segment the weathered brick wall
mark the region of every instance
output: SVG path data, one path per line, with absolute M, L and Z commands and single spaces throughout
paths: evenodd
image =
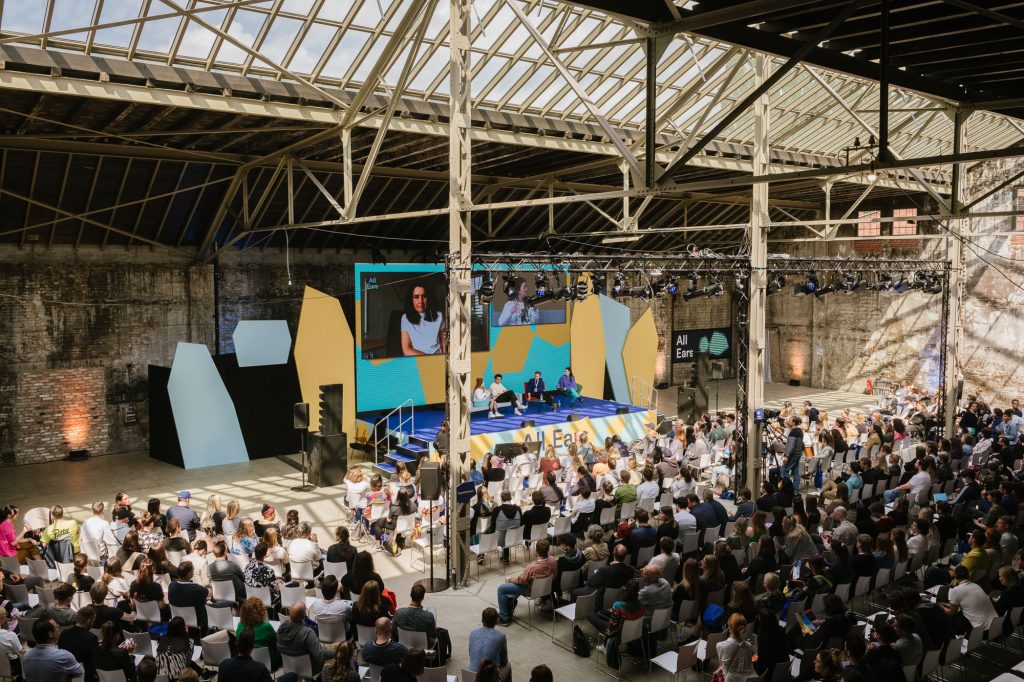
M 141 249 L 126 251 L 0 250 L 0 345 L 0 459 L 5 464 L 42 462 L 65 457 L 73 446 L 87 447 L 94 455 L 147 449 L 146 366 L 170 363 L 178 341 L 212 343 L 212 268 L 169 254 Z M 138 422 L 125 425 L 124 412 L 135 396 Z

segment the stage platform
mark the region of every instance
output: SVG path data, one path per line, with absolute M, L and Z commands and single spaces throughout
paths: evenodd
M 557 411 L 551 411 L 547 404 L 539 401 L 526 404 L 522 416 L 516 416 L 511 407 L 501 408 L 502 418 L 489 418 L 486 411 L 476 412 L 471 416 L 471 455 L 478 460 L 497 445 L 504 443 L 541 441 L 545 446 L 550 445 L 560 449 L 583 432 L 587 432 L 592 442 L 602 442 L 606 436 L 618 435 L 626 441 L 644 436 L 644 423 L 655 421 L 656 414 L 652 409 L 593 398 L 584 398 L 582 402 L 570 404 L 564 399 Z M 400 434 L 399 415 L 389 417 L 389 426 L 399 443 L 374 466 L 383 472 L 393 473 L 395 462 L 416 462 L 421 457 L 428 454 L 430 446 L 440 429 L 445 413 L 443 409 L 419 409 L 414 410 L 414 431 Z M 365 414 L 356 416 L 368 433 L 373 433 L 373 424 L 385 415 Z M 522 423 L 527 420 L 534 421 L 534 426 L 523 428 Z M 569 422 L 570 414 L 577 418 Z

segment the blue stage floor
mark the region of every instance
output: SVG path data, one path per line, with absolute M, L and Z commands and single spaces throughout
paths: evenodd
M 522 417 L 516 416 L 510 406 L 498 410 L 505 416 L 495 419 L 488 418 L 486 411 L 473 413 L 471 420 L 471 435 L 487 434 L 518 429 L 524 419 L 534 420 L 537 426 L 541 426 L 565 422 L 570 414 L 577 414 L 584 418 L 596 418 L 614 416 L 618 408 L 629 408 L 630 413 L 646 411 L 647 408 L 591 398 L 584 398 L 583 404 L 565 405 L 553 413 L 544 402 L 530 402 Z M 414 413 L 415 429 L 412 435 L 427 442 L 432 442 L 441 425 L 445 413 L 443 409 L 416 408 Z M 392 428 L 398 426 L 398 418 L 396 414 L 390 418 Z M 374 415 L 362 414 L 357 417 L 369 421 L 374 419 Z

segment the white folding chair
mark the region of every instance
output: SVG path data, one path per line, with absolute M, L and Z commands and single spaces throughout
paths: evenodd
M 178 607 L 171 604 L 170 609 L 172 617 L 182 617 L 186 625 L 190 627 L 199 628 L 198 624 L 196 611 L 194 607 Z
M 314 680 L 314 675 L 312 669 L 312 664 L 309 655 L 293 656 L 287 654 L 281 653 L 283 668 L 286 673 L 290 672 L 295 674 L 301 680 Z
M 333 575 L 340 582 L 347 573 L 347 564 L 344 562 L 324 562 L 324 576 Z
M 291 577 L 292 581 L 305 581 L 309 582 L 314 580 L 314 572 L 312 562 L 302 562 L 294 561 L 290 563 L 291 571 Z
M 347 638 L 346 634 L 347 626 L 345 619 L 334 618 L 332 619 L 318 619 L 317 621 L 319 639 L 323 643 L 333 643 L 345 641 Z
M 214 599 L 220 601 L 229 601 L 234 602 L 236 599 L 234 584 L 231 580 L 212 580 L 211 585 Z
M 301 586 L 290 586 L 286 585 L 281 588 L 281 606 L 282 610 L 286 610 L 296 603 L 305 603 L 306 594 L 305 589 Z
M 499 551 L 497 533 L 483 533 L 478 536 L 478 544 L 469 546 L 469 552 L 474 558 L 479 557 L 483 557 L 491 553 Z M 478 581 L 480 577 L 480 564 L 478 561 Z
M 234 625 L 232 611 L 231 607 L 214 607 L 207 604 L 206 609 L 208 625 L 211 628 L 216 628 L 222 630 L 234 631 Z
M 263 664 L 269 672 L 273 673 L 273 667 L 269 649 L 265 647 L 257 647 L 253 649 L 251 656 L 253 659 Z
M 268 609 L 272 608 L 272 595 L 269 587 L 263 586 L 254 586 L 246 585 L 246 593 L 247 597 L 256 597 L 260 599 Z
M 136 613 L 137 619 L 148 623 L 152 623 L 156 624 L 162 622 L 159 605 L 156 601 L 144 601 L 132 600 Z
M 126 678 L 123 670 L 106 671 L 100 669 L 96 669 L 97 677 L 98 675 L 99 682 L 126 682 Z

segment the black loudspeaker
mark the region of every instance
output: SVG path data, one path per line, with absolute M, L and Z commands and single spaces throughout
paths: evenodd
M 724 378 L 724 369 L 722 361 L 716 361 L 711 363 L 711 380 L 720 380 Z
M 533 427 L 536 426 L 535 421 L 536 420 L 523 420 L 521 423 L 521 428 Z
M 309 456 L 309 482 L 318 487 L 330 487 L 342 484 L 347 470 L 347 438 L 345 433 L 326 435 L 315 433 L 310 436 L 311 446 Z
M 788 383 L 790 386 L 794 386 L 795 387 L 800 386 L 800 380 L 798 379 L 790 379 Z
M 628 414 L 630 413 L 630 408 L 628 407 L 620 407 L 616 409 L 616 413 L 617 415 Z
M 581 417 L 581 416 L 577 414 L 572 413 L 568 415 L 567 420 L 568 422 L 572 422 L 582 418 Z
M 293 406 L 293 425 L 296 430 L 306 430 L 309 426 L 309 407 L 308 403 L 295 403 Z
M 421 499 L 428 500 L 434 500 L 439 499 L 442 495 L 442 486 L 440 466 L 438 462 L 424 461 L 419 466 L 419 470 L 421 493 Z
M 334 435 L 342 433 L 342 385 L 338 384 L 320 385 L 320 403 L 319 432 L 326 435 Z
M 84 461 L 88 459 L 90 455 L 89 451 L 86 449 L 77 449 L 69 451 L 68 461 Z

